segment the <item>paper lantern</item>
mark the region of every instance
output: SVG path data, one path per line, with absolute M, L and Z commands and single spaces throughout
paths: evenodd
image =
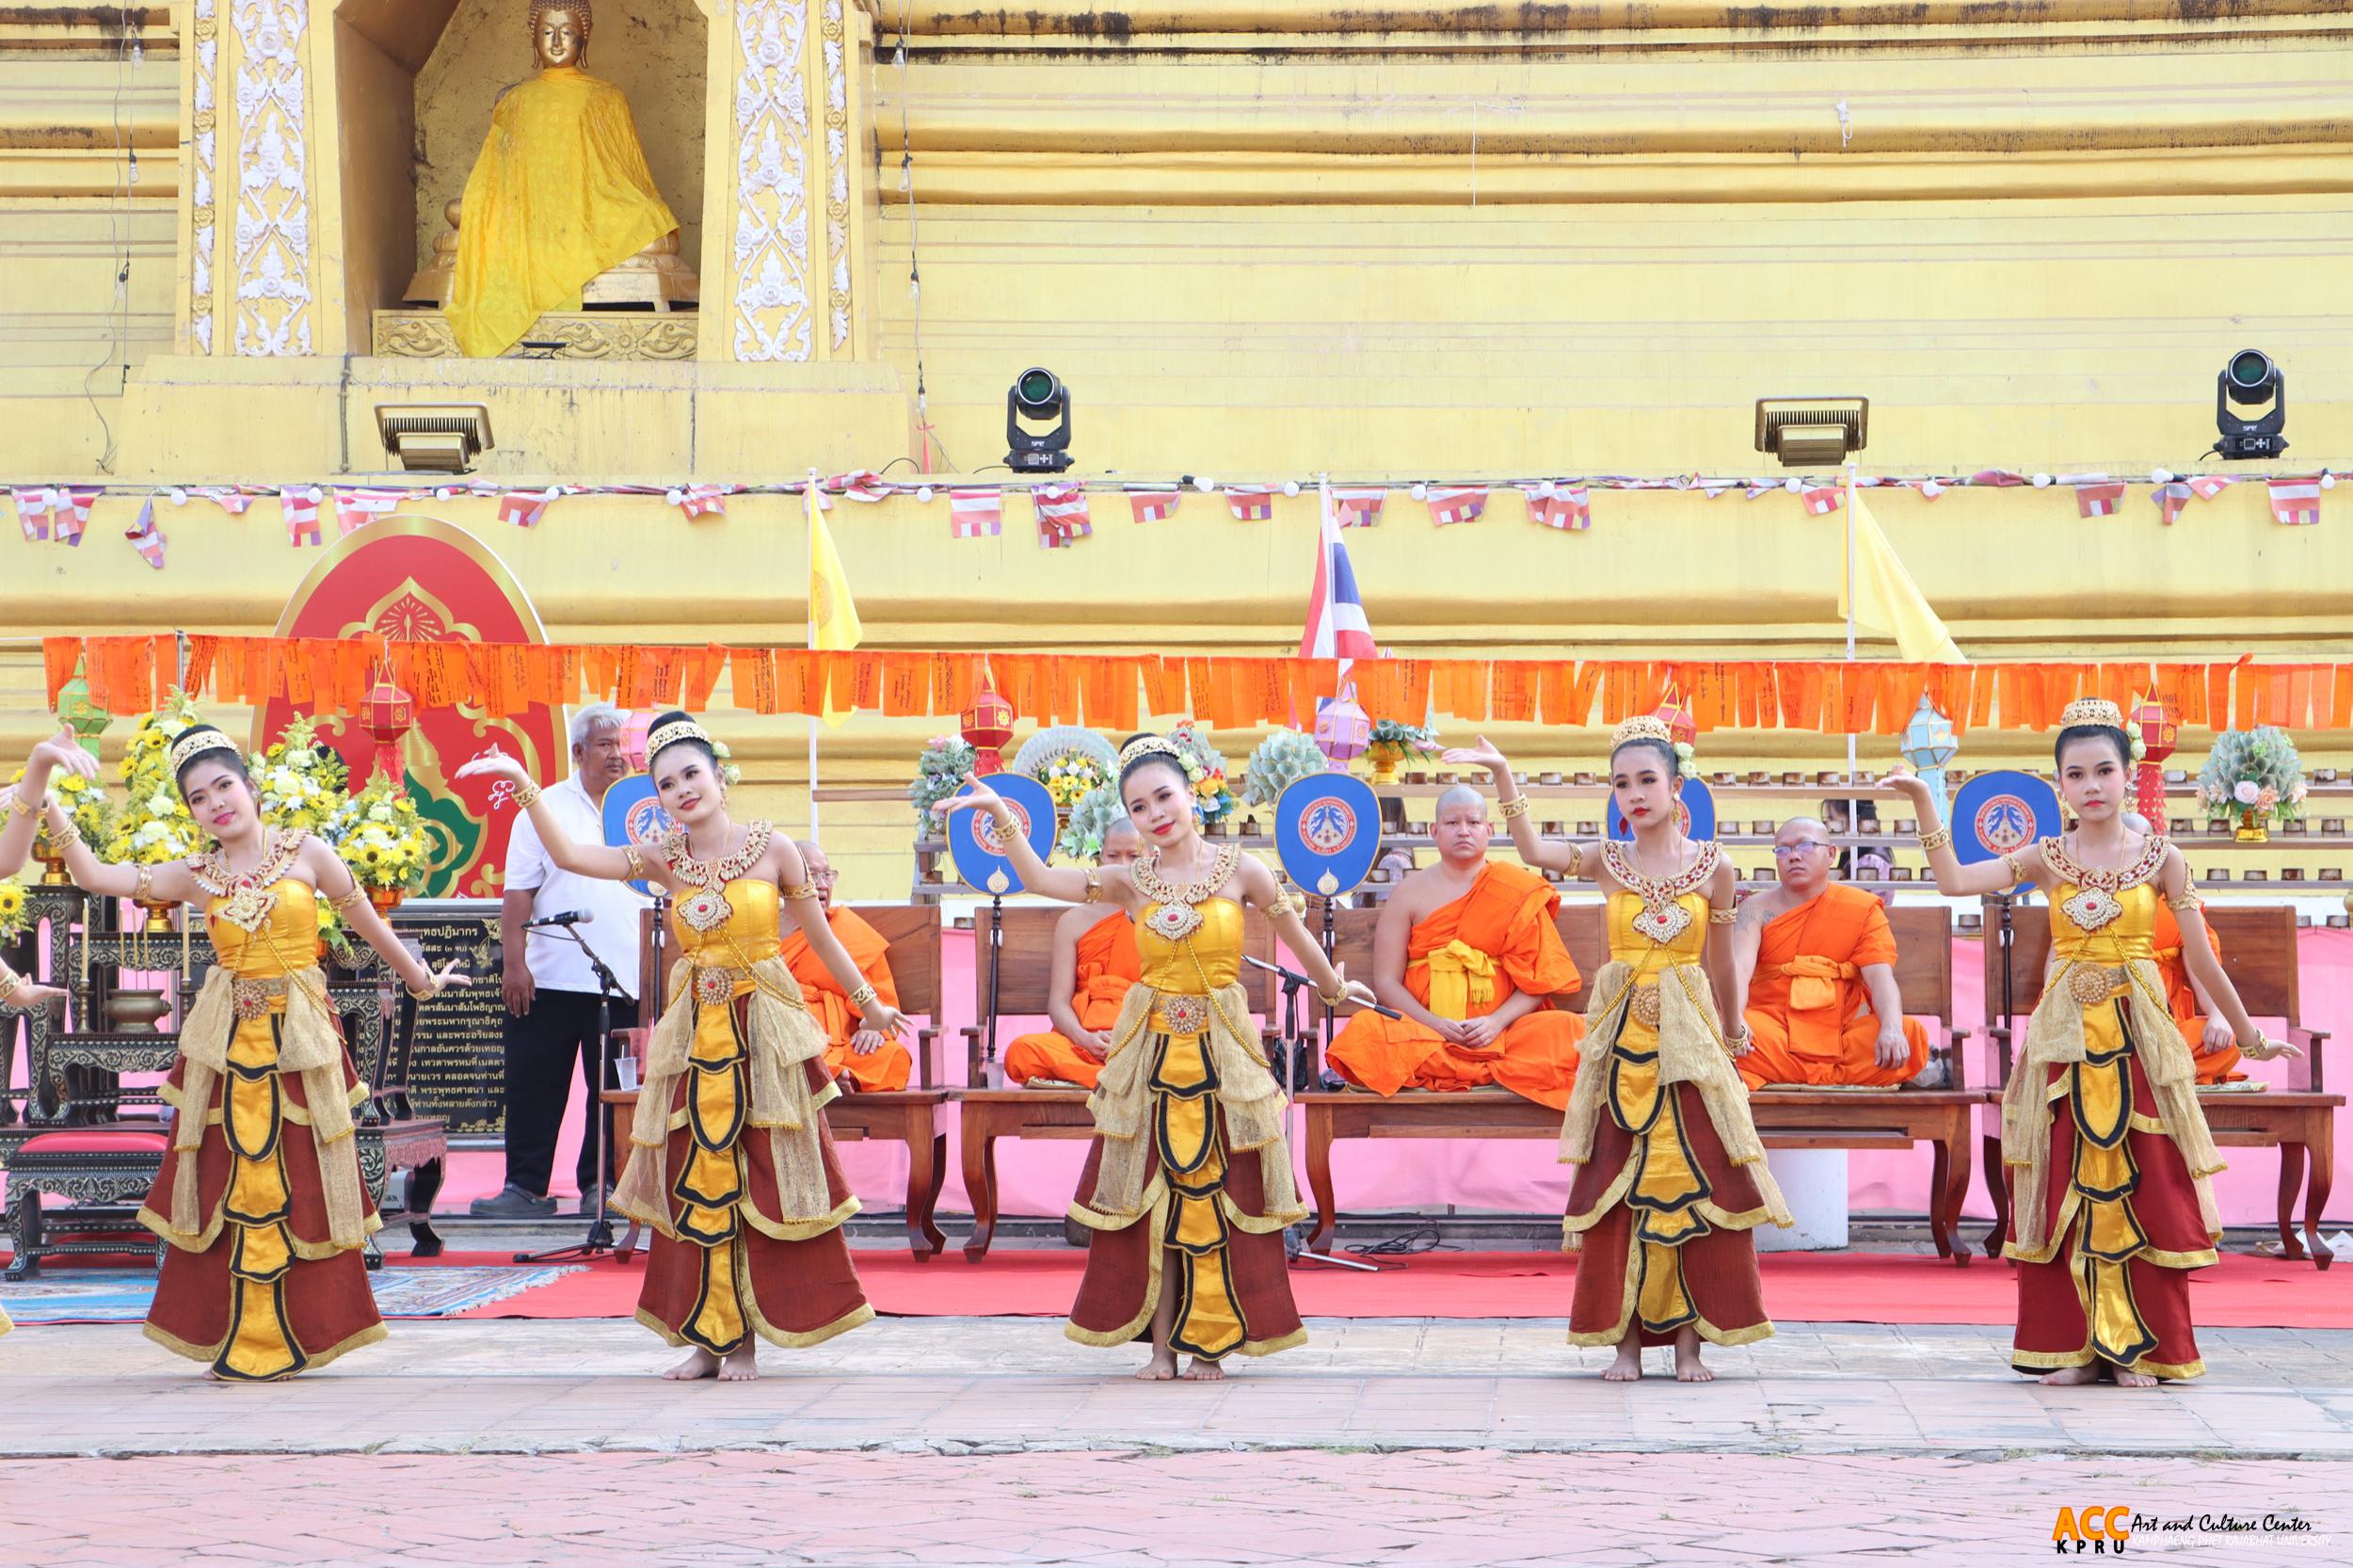
M 997 692 L 988 677 L 984 674 L 971 707 L 961 715 L 961 737 L 975 748 L 974 773 L 984 776 L 1005 771 L 1001 749 L 1012 738 L 1015 715 L 1012 706 Z
M 1929 788 L 1937 824 L 1946 823 L 1951 813 L 1945 769 L 1959 752 L 1958 741 L 1950 719 L 1936 708 L 1925 692 L 1899 740 L 1899 753 Z M 1923 830 L 1933 824 L 1922 824 Z
M 113 715 L 95 702 L 87 681 L 78 671 L 59 691 L 56 716 L 61 724 L 72 729 L 84 748 L 94 756 L 98 753 L 97 740 L 111 724 Z
M 1673 742 L 1678 745 L 1696 745 L 1698 731 L 1695 717 L 1689 706 L 1673 687 L 1670 686 L 1660 705 L 1655 710 L 1652 716 L 1667 724 Z
M 395 793 L 405 792 L 405 765 L 402 754 L 405 739 L 415 723 L 415 707 L 410 696 L 388 679 L 378 680 L 360 705 L 358 715 L 362 726 L 376 742 L 375 769 L 392 783 Z
M 1313 739 L 1329 760 L 1334 771 L 1344 771 L 1347 763 L 1368 749 L 1372 720 L 1350 694 L 1321 704 L 1315 722 Z
M 2136 771 L 2137 807 L 2155 835 L 2165 836 L 2169 828 L 2162 763 L 2176 751 L 2179 738 L 2179 719 L 2160 697 L 2142 697 L 2127 712 L 2127 734 L 2140 743 L 2143 756 Z
M 633 711 L 628 715 L 621 728 L 621 743 L 625 757 L 633 771 L 642 773 L 647 770 L 648 760 L 646 754 L 652 721 L 656 714 L 650 711 Z

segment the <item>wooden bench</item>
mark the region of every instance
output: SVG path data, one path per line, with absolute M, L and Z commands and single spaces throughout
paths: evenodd
M 999 1062 L 998 1016 L 1045 1015 L 1049 1005 L 1052 930 L 1066 905 L 1005 907 L 997 1016 L 989 1011 L 987 958 L 992 915 L 986 906 L 975 913 L 975 1012 L 984 1022 L 963 1029 L 968 1048 L 968 1087 L 957 1092 L 965 1186 L 974 1212 L 974 1228 L 963 1251 L 968 1262 L 978 1262 L 988 1254 L 998 1218 L 995 1141 L 1002 1137 L 1087 1139 L 1094 1130 L 1086 1089 L 1030 1088 L 1004 1084 Z M 1244 966 L 1241 979 L 1252 1012 L 1263 1018 L 1269 1010 L 1272 985 L 1267 972 Z M 1244 952 L 1251 956 L 1271 960 L 1274 947 L 1271 930 L 1254 911 L 1245 921 Z
M 903 1014 L 920 1020 L 914 1048 L 915 1083 L 905 1091 L 840 1094 L 824 1111 L 836 1141 L 885 1140 L 904 1143 L 910 1153 L 904 1220 L 911 1254 L 919 1261 L 927 1261 L 944 1247 L 946 1238 L 935 1223 L 935 1209 L 945 1180 L 950 1091 L 940 1080 L 940 912 L 936 905 L 856 906 L 856 913 L 888 942 L 887 958 Z M 613 1108 L 615 1147 L 629 1151 L 639 1091 L 606 1090 L 600 1097 Z M 640 1062 L 644 1061 L 646 1028 L 616 1032 Z M 659 986 L 646 989 L 660 1003 Z
M 1929 1224 L 1940 1256 L 1966 1265 L 1971 1254 L 1957 1233 L 1960 1209 L 1970 1180 L 1974 1112 L 1992 1096 L 1966 1085 L 1961 1044 L 1967 1035 L 1951 1025 L 1951 913 L 1942 906 L 1899 907 L 1889 913 L 1900 953 L 1896 974 L 1908 1015 L 1936 1019 L 1931 1060 L 1949 1063 L 1949 1087 L 1940 1089 L 1831 1090 L 1798 1087 L 1760 1089 L 1750 1100 L 1758 1130 L 1768 1148 L 1909 1148 L 1925 1142 L 1932 1148 Z M 1342 1138 L 1558 1138 L 1562 1113 L 1503 1090 L 1407 1091 L 1386 1097 L 1357 1090 L 1303 1093 L 1298 1098 L 1306 1114 L 1306 1167 L 1318 1211 L 1311 1249 L 1328 1251 L 1338 1215 L 1330 1161 L 1333 1143 Z M 1601 904 L 1564 906 L 1557 922 L 1569 952 L 1589 983 L 1607 960 L 1606 915 Z M 1375 910 L 1342 910 L 1337 915 L 1337 953 L 1353 976 L 1370 977 Z M 1556 1000 L 1581 1013 L 1590 994 L 1582 990 Z
M 2259 1091 L 2203 1088 L 2199 1096 L 2217 1145 L 2228 1147 L 2277 1147 L 2281 1150 L 2277 1222 L 2285 1257 L 2327 1269 L 2333 1256 L 2318 1233 L 2333 1176 L 2333 1118 L 2346 1096 L 2323 1092 L 2322 1047 L 2329 1034 L 2301 1021 L 2296 914 L 2290 905 L 2209 905 L 2204 915 L 2222 942 L 2222 964 L 2251 1017 L 2284 1019 L 2286 1039 L 2305 1053 L 2288 1064 L 2288 1088 Z M 2049 910 L 2041 904 L 2013 907 L 2009 1004 L 2003 1008 L 1998 909 L 1987 901 L 1984 984 L 1990 1028 L 2004 1083 L 2013 1065 L 2011 1017 L 2020 1029 L 2040 1000 L 2050 949 Z M 1985 1137 L 1985 1156 L 1996 1219 L 1983 1244 L 1987 1256 L 1998 1256 L 2009 1214 L 1997 1127 Z M 2305 1191 L 2304 1229 L 2310 1247 L 2295 1234 L 2294 1208 L 2298 1186 Z

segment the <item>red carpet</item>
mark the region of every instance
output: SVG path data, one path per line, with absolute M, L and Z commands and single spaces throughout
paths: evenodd
M 1849 1254 L 1773 1255 L 1761 1260 L 1766 1304 L 1775 1317 L 1784 1320 L 1999 1325 L 2013 1321 L 2014 1288 L 2009 1266 L 1981 1258 L 1963 1269 L 1928 1256 Z M 1318 1265 L 1293 1268 L 1292 1285 L 1303 1314 L 1331 1317 L 1565 1318 L 1576 1263 L 1569 1256 L 1535 1253 L 1434 1253 L 1392 1261 L 1378 1275 Z M 1061 1316 L 1068 1309 L 1080 1279 L 1082 1254 L 1058 1250 L 997 1252 L 980 1265 L 968 1265 L 955 1251 L 921 1265 L 901 1251 L 859 1250 L 855 1256 L 870 1298 L 881 1314 L 903 1316 Z M 2353 1276 L 2270 1259 L 2226 1253 L 2217 1266 L 2192 1273 L 2192 1312 L 2201 1327 L 2353 1328 Z M 603 1260 L 552 1284 L 459 1315 L 464 1317 L 621 1318 L 632 1316 L 642 1277 L 642 1257 L 628 1266 Z M 450 1254 L 443 1263 L 505 1262 L 491 1254 Z

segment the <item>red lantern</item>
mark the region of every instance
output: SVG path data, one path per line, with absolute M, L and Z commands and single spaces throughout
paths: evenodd
M 1012 739 L 1015 715 L 1011 705 L 998 693 L 988 676 L 984 673 L 971 707 L 962 716 L 961 737 L 976 749 L 975 773 L 984 776 L 1002 771 L 1004 766 L 1000 748 Z
M 379 680 L 359 707 L 359 719 L 376 743 L 375 768 L 390 780 L 396 794 L 405 792 L 404 741 L 416 721 L 412 697 L 388 679 Z
M 1693 712 L 1671 684 L 1661 702 L 1652 715 L 1667 725 L 1673 741 L 1678 745 L 1695 744 L 1698 731 Z
M 2148 820 L 2154 834 L 2162 836 L 2168 833 L 2167 806 L 2162 763 L 2173 754 L 2178 744 L 2179 724 L 2176 715 L 2161 698 L 2152 696 L 2138 699 L 2127 713 L 2128 733 L 2136 732 L 2144 753 L 2137 772 L 2137 805 L 2141 815 Z

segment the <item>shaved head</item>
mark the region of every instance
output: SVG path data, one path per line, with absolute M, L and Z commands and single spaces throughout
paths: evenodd
M 1827 841 L 1831 832 L 1825 822 L 1806 815 L 1786 820 L 1776 834 L 1776 843 L 1785 841 L 1786 836 L 1793 835 Z
M 1486 796 L 1475 788 L 1458 784 L 1446 790 L 1439 797 L 1432 826 L 1433 840 L 1442 858 L 1463 874 L 1472 866 L 1483 864 L 1492 831 Z
M 1102 835 L 1097 859 L 1099 865 L 1117 865 L 1129 864 L 1141 858 L 1144 846 L 1140 832 L 1130 821 L 1123 817 L 1107 825 Z
M 1828 825 L 1817 818 L 1801 816 L 1786 820 L 1774 836 L 1775 864 L 1782 888 L 1802 900 L 1811 900 L 1829 884 L 1836 868 L 1837 852 Z
M 1465 807 L 1475 808 L 1482 818 L 1487 810 L 1487 798 L 1481 791 L 1469 785 L 1458 784 L 1447 789 L 1438 798 L 1435 813 L 1443 818 L 1449 810 Z
M 829 909 L 838 875 L 822 848 L 814 840 L 796 840 L 795 846 L 803 859 L 811 884 L 815 887 L 821 905 Z

